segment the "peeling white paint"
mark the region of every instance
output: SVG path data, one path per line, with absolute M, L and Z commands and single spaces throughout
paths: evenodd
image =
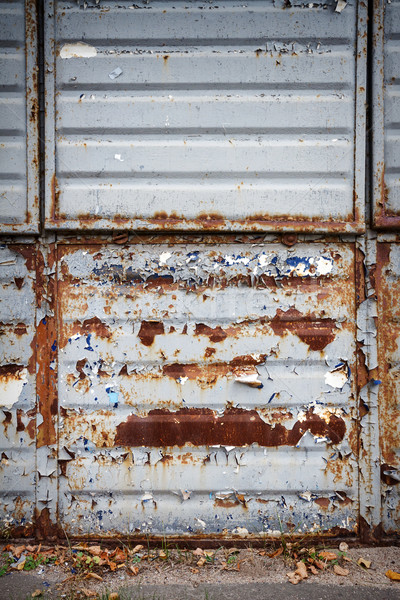
M 64 59 L 77 58 L 92 58 L 96 56 L 97 52 L 96 48 L 90 45 L 83 42 L 79 42 L 73 43 L 66 44 L 61 48 L 60 53 L 60 58 Z
M 246 528 L 242 527 L 236 527 L 236 528 L 232 530 L 232 534 L 237 535 L 238 535 L 241 537 L 247 537 L 249 534 L 248 530 Z
M 347 1 L 345 0 L 336 0 L 337 6 L 336 4 L 335 12 L 340 13 L 342 12 L 347 5 Z
M 262 382 L 258 379 L 259 375 L 258 373 L 244 373 L 236 376 L 235 378 L 235 382 L 247 385 L 250 387 L 259 388 L 263 387 L 263 386 Z
M 346 364 L 342 364 L 337 367 L 331 371 L 328 371 L 325 375 L 325 384 L 330 386 L 330 387 L 338 389 L 342 389 L 348 380 L 348 368 Z
M 27 383 L 27 375 L 28 373 L 26 368 L 23 368 L 20 372 L 7 378 L 3 376 L 0 382 L 0 407 L 10 408 L 18 402 L 21 393 L 24 385 Z
M 172 255 L 170 252 L 164 252 L 160 254 L 159 261 L 159 266 L 166 265 L 168 260 Z

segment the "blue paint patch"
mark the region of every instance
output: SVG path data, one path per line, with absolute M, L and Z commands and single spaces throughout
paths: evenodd
M 272 400 L 273 400 L 276 395 L 276 393 L 273 393 L 270 397 L 268 401 L 269 404 Z
M 381 385 L 382 383 L 382 381 L 377 379 L 372 379 L 371 382 L 375 385 Z
M 114 406 L 116 409 L 118 406 L 118 395 L 119 397 L 118 391 L 116 391 L 112 388 L 111 387 L 107 387 L 106 390 L 107 395 L 108 393 L 109 400 Z
M 51 349 L 54 353 L 57 349 L 57 344 L 56 340 L 55 340 L 52 345 L 51 348 Z
M 41 322 L 42 322 L 43 325 L 46 325 L 47 321 L 45 317 L 44 317 Z
M 88 336 L 86 338 L 86 342 L 87 346 L 83 349 L 90 351 L 94 351 L 92 347 L 91 346 L 91 340 L 92 334 L 88 334 Z

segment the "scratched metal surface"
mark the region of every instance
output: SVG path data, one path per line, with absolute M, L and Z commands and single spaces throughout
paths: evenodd
M 158 244 L 58 246 L 59 446 L 59 511 L 68 534 L 230 534 L 246 529 L 251 534 L 276 534 L 281 527 L 309 533 L 355 531 L 358 514 L 357 436 L 355 393 L 355 312 L 353 243 L 302 243 L 291 249 L 279 244 Z
M 377 274 L 379 284 L 378 303 L 379 327 L 378 331 L 379 345 L 379 379 L 377 383 L 383 382 L 379 385 L 380 396 L 379 409 L 381 460 L 380 459 L 382 494 L 382 525 L 385 532 L 390 534 L 398 533 L 400 525 L 400 498 L 399 493 L 400 471 L 400 410 L 399 405 L 400 351 L 400 313 L 399 304 L 400 282 L 400 247 L 398 243 L 379 243 L 378 248 L 379 269 Z
M 36 55 L 37 40 L 36 31 L 36 3 L 32 0 L 0 1 L 0 38 L 1 42 L 0 55 L 0 232 L 37 232 L 39 211 L 38 180 L 38 138 L 37 121 L 38 117 Z
M 173 229 L 362 231 L 364 219 L 364 153 L 366 38 L 366 7 L 364 2 L 348 2 L 342 12 L 336 12 L 336 1 L 297 4 L 268 0 L 250 0 L 244 4 L 229 0 L 216 4 L 203 0 L 139 1 L 122 0 L 115 4 L 105 0 L 81 2 L 57 0 L 46 5 L 46 223 L 48 228 L 107 230 L 111 228 Z
M 35 505 L 36 451 L 35 346 L 35 294 L 34 290 L 35 270 L 35 251 L 33 245 L 8 245 L 2 244 L 0 248 L 0 333 L 1 337 L 0 350 L 0 455 L 0 530 L 2 535 L 6 535 L 8 530 L 18 534 L 32 535 Z

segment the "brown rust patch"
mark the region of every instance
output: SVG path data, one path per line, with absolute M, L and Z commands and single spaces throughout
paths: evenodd
M 20 379 L 20 375 L 22 370 L 26 368 L 22 365 L 20 365 L 12 363 L 13 364 L 9 364 L 1 366 L 0 367 L 0 380 L 5 382 L 9 380 L 9 378 L 11 378 Z
M 295 446 L 307 430 L 315 435 L 328 437 L 332 443 L 338 443 L 343 439 L 346 429 L 343 419 L 335 415 L 330 415 L 327 422 L 311 410 L 307 412 L 304 421 L 295 423 L 291 429 L 287 429 L 281 424 L 270 425 L 262 420 L 257 411 L 234 408 L 226 409 L 224 414 L 220 416 L 209 409 L 184 408 L 174 412 L 164 409 L 149 410 L 148 416 L 142 418 L 133 414 L 128 416 L 127 420 L 117 426 L 115 445 L 133 446 L 164 447 L 176 446 L 182 447 L 189 443 L 195 446 L 229 445 L 238 446 L 244 446 L 256 443 L 263 447 L 288 446 Z
M 271 321 L 270 324 L 275 334 L 282 336 L 289 332 L 296 334 L 302 341 L 308 345 L 311 350 L 322 350 L 335 339 L 335 333 L 336 325 L 333 319 L 329 318 L 322 319 L 316 317 L 313 312 L 308 315 L 304 315 L 299 311 L 293 307 L 285 311 L 278 309 L 275 316 Z
M 329 498 L 325 498 L 321 497 L 314 500 L 314 502 L 324 510 L 326 510 L 328 509 L 330 505 L 330 501 Z
M 57 524 L 52 522 L 49 509 L 46 507 L 40 511 L 36 508 L 36 516 L 35 520 L 36 530 L 36 536 L 38 540 L 54 540 L 58 537 L 59 533 Z
M 149 347 L 153 344 L 156 335 L 163 335 L 165 331 L 164 330 L 164 325 L 162 322 L 154 321 L 142 321 L 138 336 L 142 344 Z
M 22 287 L 24 283 L 24 278 L 22 277 L 14 277 L 14 281 L 17 288 L 18 289 L 20 290 Z
M 195 335 L 204 335 L 209 337 L 210 341 L 214 343 L 221 342 L 225 340 L 228 334 L 219 326 L 212 328 L 202 323 L 200 323 L 195 325 Z

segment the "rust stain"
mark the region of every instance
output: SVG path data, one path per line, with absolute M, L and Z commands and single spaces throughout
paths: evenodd
M 56 175 L 57 174 L 53 173 L 50 184 L 51 188 L 51 206 L 50 210 L 51 218 L 54 222 L 55 221 L 60 218 L 59 211 L 59 203 L 60 189 L 59 191 Z
M 196 324 L 195 329 L 195 335 L 204 335 L 209 337 L 210 341 L 214 343 L 223 342 L 221 341 L 225 340 L 228 334 L 219 326 L 212 328 L 202 323 Z
M 70 337 L 77 334 L 86 336 L 90 334 L 94 335 L 99 338 L 106 339 L 110 338 L 112 334 L 108 326 L 97 317 L 92 318 L 82 321 L 75 321 L 72 326 L 68 327 L 68 331 L 62 331 L 62 335 L 60 337 L 60 346 L 63 347 L 67 344 Z
M 322 319 L 317 318 L 313 312 L 306 316 L 292 306 L 286 311 L 278 309 L 275 316 L 271 321 L 270 324 L 275 334 L 282 336 L 289 332 L 296 334 L 302 341 L 308 345 L 311 350 L 322 350 L 335 339 L 335 333 L 336 325 L 333 319 L 329 318 Z
M 53 349 L 56 338 L 56 334 L 55 321 L 53 317 L 48 317 L 41 320 L 37 328 L 37 339 L 36 337 L 38 367 L 37 382 L 38 412 L 43 416 L 43 422 L 39 425 L 37 435 L 37 447 L 54 444 L 56 440 L 55 419 L 57 415 L 58 406 L 57 397 L 57 383 L 55 371 L 50 368 L 50 363 L 56 359 L 57 350 Z
M 162 322 L 154 321 L 142 321 L 138 336 L 142 344 L 149 347 L 153 344 L 156 335 L 160 335 L 164 334 L 164 326 Z
M 46 507 L 40 511 L 36 509 L 35 521 L 36 531 L 36 538 L 39 540 L 55 540 L 59 535 L 58 527 L 57 524 L 53 523 L 50 517 L 50 510 Z
M 218 416 L 210 409 L 183 408 L 174 413 L 164 409 L 156 409 L 149 412 L 147 417 L 139 417 L 135 415 L 129 415 L 126 421 L 117 426 L 115 444 L 127 446 L 169 447 L 174 446 L 182 447 L 189 443 L 195 446 L 202 446 L 223 445 L 244 446 L 256 443 L 263 447 L 288 446 L 295 446 L 307 430 L 314 435 L 326 436 L 334 443 L 339 443 L 345 435 L 346 425 L 342 418 L 331 414 L 327 422 L 311 410 L 306 413 L 305 419 L 301 422 L 296 422 L 290 430 L 279 424 L 271 425 L 264 422 L 255 410 L 246 410 L 235 408 L 226 409 L 222 416 Z

